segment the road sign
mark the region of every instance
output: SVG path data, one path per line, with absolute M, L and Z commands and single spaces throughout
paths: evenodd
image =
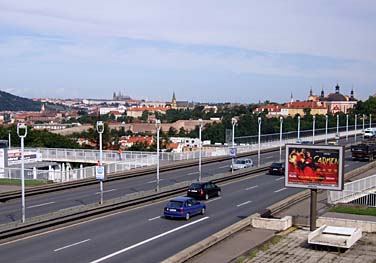
M 104 166 L 96 166 L 96 179 L 99 180 L 104 180 L 104 176 L 105 174 L 104 170 Z
M 237 153 L 237 149 L 232 147 L 230 148 L 229 149 L 229 156 L 235 158 Z

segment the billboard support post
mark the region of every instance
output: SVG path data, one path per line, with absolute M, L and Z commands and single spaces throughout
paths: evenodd
M 316 230 L 316 226 L 317 212 L 317 189 L 311 189 L 311 193 L 310 208 L 310 231 L 312 231 Z

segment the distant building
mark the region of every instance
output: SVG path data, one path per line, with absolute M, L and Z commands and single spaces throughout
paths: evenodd
M 194 104 L 193 102 L 185 101 L 177 101 L 176 98 L 175 92 L 173 92 L 173 95 L 171 103 L 171 109 L 181 109 L 185 110 L 188 109 L 192 109 L 194 108 Z
M 296 101 L 297 102 L 291 102 L 286 104 L 281 107 L 281 111 L 280 112 L 282 116 L 294 116 L 297 114 L 301 115 L 299 116 L 304 116 L 307 109 L 310 109 L 310 114 L 313 115 L 323 115 L 327 114 L 327 110 L 326 106 L 322 102 L 316 101 L 317 102 L 313 101 L 300 102 Z
M 114 101 L 118 101 L 131 100 L 131 97 L 130 97 L 126 95 L 124 95 L 119 91 L 117 95 L 115 91 L 113 94 L 113 99 Z

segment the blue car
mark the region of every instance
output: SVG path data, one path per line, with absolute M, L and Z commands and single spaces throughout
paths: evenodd
M 178 198 L 171 199 L 166 205 L 164 209 L 164 217 L 167 218 L 184 218 L 185 220 L 189 220 L 191 216 L 193 216 L 199 214 L 205 214 L 206 206 L 205 204 L 200 202 L 193 198 L 189 197 L 176 197 Z

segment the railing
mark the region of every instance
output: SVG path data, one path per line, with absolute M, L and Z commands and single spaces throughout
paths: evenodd
M 155 152 L 141 152 L 123 151 L 121 155 L 116 151 L 111 151 L 105 150 L 103 153 L 103 161 L 107 174 L 124 171 L 141 167 L 155 165 L 157 156 Z M 97 163 L 101 151 L 97 150 L 42 148 L 36 148 L 32 149 L 28 148 L 27 151 L 32 151 L 41 152 L 43 160 L 63 162 L 88 163 Z M 51 180 L 57 182 L 61 182 L 81 179 L 86 178 L 91 178 L 95 176 L 95 166 L 76 169 L 67 169 L 62 165 L 57 169 L 49 168 L 49 171 L 32 169 L 26 170 L 30 179 L 43 180 Z M 185 160 L 193 160 L 199 158 L 199 151 L 178 152 L 160 152 L 160 161 L 165 162 L 169 162 Z M 296 138 L 289 133 L 285 133 L 281 145 L 279 139 L 273 135 L 264 135 L 264 139 L 260 142 L 260 149 L 264 150 L 267 149 L 281 146 L 287 143 L 296 143 Z M 229 146 L 222 146 L 220 147 L 211 147 L 202 151 L 202 158 L 204 158 L 229 155 Z M 0 178 L 10 178 L 19 179 L 21 173 L 19 168 L 5 168 L 0 171 Z M 240 144 L 236 146 L 238 154 L 258 150 L 258 143 L 251 144 Z M 315 140 L 324 140 L 326 136 L 324 133 L 320 135 L 315 135 Z M 311 140 L 313 136 L 302 136 L 307 133 L 301 133 L 301 140 Z M 327 140 L 335 139 L 337 133 L 328 133 Z M 353 136 L 356 131 L 349 131 L 347 136 Z M 359 129 L 357 132 L 360 133 Z
M 83 167 L 82 164 L 80 168 L 73 168 L 73 169 L 69 166 L 60 165 L 55 169 L 50 165 L 48 170 L 29 169 L 25 169 L 25 180 L 35 180 L 46 181 L 63 182 L 72 181 L 82 179 L 90 178 L 94 178 L 96 174 L 96 166 Z M 153 156 L 151 155 L 144 158 L 140 158 L 135 161 L 135 159 L 128 161 L 128 160 L 116 162 L 114 163 L 104 164 L 105 174 L 111 174 L 128 170 L 155 165 L 157 160 L 155 155 Z M 21 169 L 17 168 L 11 168 L 0 168 L 0 178 L 17 179 L 21 179 Z
M 328 203 L 332 204 L 343 203 L 353 203 L 366 205 L 375 207 L 376 193 L 375 195 L 376 189 L 376 174 L 353 182 L 345 183 L 343 191 L 328 191 Z

